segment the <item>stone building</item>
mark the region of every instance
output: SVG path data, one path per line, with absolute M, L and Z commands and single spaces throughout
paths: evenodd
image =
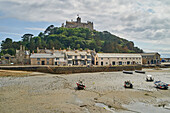
M 91 30 L 93 30 L 93 22 L 87 21 L 87 23 L 83 23 L 81 22 L 81 18 L 79 17 L 77 17 L 77 21 L 72 21 L 74 20 L 68 21 L 66 21 L 66 25 L 65 26 L 63 22 L 62 27 L 71 28 L 87 28 Z
M 16 64 L 17 62 L 15 56 L 11 56 L 10 54 L 6 54 L 2 56 L 1 57 L 1 63 L 0 64 Z
M 142 59 L 142 63 L 145 64 L 160 64 L 160 54 L 158 53 L 141 53 Z
M 30 51 L 25 49 L 25 46 L 20 45 L 20 50 L 16 50 L 16 52 L 15 57 L 17 62 L 15 63 L 20 64 L 30 64 Z
M 51 50 L 45 49 L 41 49 L 37 48 L 37 53 L 35 53 L 33 52 L 30 57 L 31 61 L 31 65 L 56 65 L 65 66 L 82 65 L 80 66 L 85 65 L 91 65 L 92 63 L 92 55 L 93 51 L 91 50 L 68 50 L 70 49 L 66 50 L 55 50 L 54 48 Z
M 124 53 L 97 53 L 95 57 L 95 65 L 104 66 L 119 65 L 129 65 L 138 64 L 142 64 L 142 56 L 140 54 Z
M 54 61 L 55 55 L 52 53 L 53 54 L 49 53 L 32 53 L 30 57 L 31 63 L 31 65 L 54 65 Z

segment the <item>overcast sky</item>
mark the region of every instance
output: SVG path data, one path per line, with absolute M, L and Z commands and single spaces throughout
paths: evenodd
M 21 40 L 21 36 L 26 33 L 31 33 L 36 36 L 40 32 L 45 30 L 49 25 L 53 25 L 58 27 L 67 20 L 70 21 L 71 19 L 76 20 L 78 13 L 81 18 L 83 22 L 90 21 L 94 22 L 94 28 L 99 31 L 108 31 L 120 37 L 134 42 L 136 46 L 142 49 L 146 52 L 158 52 L 164 57 L 170 57 L 170 0 L 0 0 L 0 41 L 1 41 L 8 37 L 14 40 Z

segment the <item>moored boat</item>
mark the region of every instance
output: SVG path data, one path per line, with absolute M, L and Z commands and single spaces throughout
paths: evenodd
M 133 72 L 131 71 L 123 71 L 123 73 L 128 74 L 133 74 Z
M 124 87 L 127 88 L 133 88 L 133 86 L 131 82 L 129 81 L 125 81 L 124 83 Z
M 168 89 L 168 84 L 165 83 L 160 81 L 155 81 L 154 83 L 156 88 L 163 89 Z
M 135 70 L 136 73 L 140 73 L 145 74 L 145 71 L 137 70 Z
M 86 87 L 84 83 L 83 85 L 83 82 L 79 80 L 80 81 L 76 83 L 77 85 L 77 89 L 80 90 L 84 90 Z
M 146 77 L 146 81 L 150 82 L 154 81 L 154 77 L 153 79 L 152 75 L 147 75 Z

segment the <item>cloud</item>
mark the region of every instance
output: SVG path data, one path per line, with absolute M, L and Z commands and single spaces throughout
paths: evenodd
M 163 48 L 168 45 L 168 43 L 170 36 L 170 7 L 169 9 L 170 4 L 169 0 L 140 0 L 99 0 L 49 0 L 51 1 L 45 0 L 28 0 L 30 1 L 22 0 L 0 0 L 0 10 L 2 13 L 3 18 L 16 18 L 20 20 L 36 22 L 49 22 L 62 23 L 68 20 L 75 19 L 77 14 L 78 14 L 82 17 L 82 21 L 87 21 L 89 20 L 94 22 L 94 26 L 96 30 L 103 31 L 110 31 L 110 32 L 126 39 L 140 43 L 141 47 L 144 48 L 146 44 L 150 44 L 150 47 L 156 47 L 157 43 Z M 25 29 L 34 30 L 43 30 L 38 28 L 29 28 L 31 27 Z M 166 48 L 170 48 L 169 46 Z
M 43 28 L 25 28 L 25 29 L 38 31 L 45 31 L 45 29 Z
M 0 34 L 12 35 L 21 36 L 22 36 L 22 34 L 14 33 L 4 32 L 0 32 Z

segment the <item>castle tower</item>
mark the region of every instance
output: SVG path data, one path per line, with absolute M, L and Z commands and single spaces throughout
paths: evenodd
M 62 27 L 64 26 L 65 28 L 87 28 L 91 30 L 93 30 L 93 22 L 88 21 L 87 23 L 82 23 L 81 21 L 81 17 L 80 19 L 79 15 L 77 15 L 78 17 L 77 16 L 77 21 L 69 21 L 71 22 L 67 21 L 66 20 L 66 24 L 65 27 L 63 24 Z
M 64 23 L 63 22 L 61 27 L 65 27 Z
M 77 23 L 81 23 L 81 18 L 79 17 L 77 17 Z

